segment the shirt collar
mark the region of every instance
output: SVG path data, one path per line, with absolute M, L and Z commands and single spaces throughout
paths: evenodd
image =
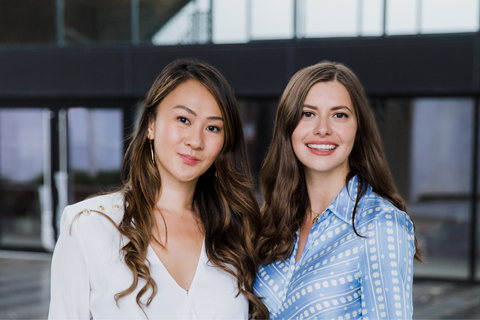
M 327 209 L 339 218 L 347 223 L 351 225 L 352 223 L 352 215 L 359 187 L 358 178 L 356 174 L 343 188 L 340 192 L 332 202 L 327 208 Z M 357 206 L 357 214 L 363 205 L 363 199 L 371 193 L 371 188 L 369 184 L 367 190 Z

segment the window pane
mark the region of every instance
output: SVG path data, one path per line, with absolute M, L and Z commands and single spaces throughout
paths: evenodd
M 475 32 L 478 30 L 479 8 L 478 0 L 422 0 L 422 22 L 421 31 L 424 33 L 435 33 L 458 32 Z
M 273 131 L 273 127 L 276 111 L 278 104 L 278 99 L 264 98 L 258 99 L 248 98 L 250 99 L 239 99 L 239 108 L 243 125 L 243 129 L 249 161 L 251 171 L 254 176 L 255 181 L 258 181 L 258 175 L 260 171 L 261 165 L 270 144 Z
M 387 0 L 387 2 L 386 35 L 404 34 L 414 34 L 418 32 L 417 18 L 417 14 L 418 6 L 417 0 Z
M 306 0 L 305 7 L 305 37 L 324 37 L 347 36 L 356 36 L 358 33 L 358 0 L 339 0 L 335 1 L 321 0 Z
M 41 233 L 41 214 L 39 188 L 43 183 L 44 139 L 51 139 L 44 134 L 43 110 L 39 109 L 0 109 L 0 200 L 2 204 L 0 208 L 0 247 L 15 247 L 42 248 Z
M 293 38 L 293 12 L 294 0 L 256 0 L 252 2 L 252 39 L 272 39 Z
M 468 249 L 470 214 L 469 192 L 471 191 L 471 159 L 473 107 L 474 103 L 472 99 L 416 99 L 413 106 L 412 145 L 412 169 L 411 173 L 412 187 L 410 191 L 410 202 L 409 209 L 413 217 L 417 222 L 417 230 L 424 243 L 424 250 L 429 263 L 416 265 L 416 275 L 447 277 L 468 277 Z
M 213 23 L 213 43 L 240 43 L 249 41 L 247 22 L 247 0 L 213 0 L 212 25 Z
M 130 12 L 131 8 L 129 0 L 65 0 L 65 11 L 64 15 L 65 25 L 65 42 L 70 43 L 112 42 L 129 42 L 131 38 Z
M 71 203 L 83 200 L 88 196 L 103 191 L 107 191 L 110 187 L 114 186 L 118 187 L 121 183 L 121 167 L 123 156 L 123 118 L 121 110 L 111 109 L 97 109 L 73 108 L 68 110 L 68 120 L 70 188 L 69 202 Z
M 56 41 L 56 33 L 55 29 L 56 15 L 55 11 L 56 5 L 54 0 L 0 0 L 0 43 L 52 43 Z
M 151 41 L 156 45 L 189 44 L 209 43 L 211 39 L 210 4 L 209 0 L 195 1 L 176 1 L 148 0 L 140 0 L 140 23 L 141 37 L 142 41 Z
M 365 36 L 377 36 L 383 34 L 383 0 L 360 0 L 362 4 L 362 25 L 361 34 Z
M 476 259 L 476 272 L 475 276 L 476 280 L 480 280 L 480 157 L 480 153 L 477 153 L 477 177 L 476 184 L 477 182 L 476 209 L 476 216 L 477 222 L 475 234 L 475 239 L 477 248 L 474 259 Z M 479 137 L 476 138 L 480 138 L 480 129 L 479 131 Z M 479 119 L 478 119 L 480 122 L 480 113 L 479 115 Z
M 416 234 L 424 255 L 428 263 L 415 265 L 414 271 L 416 276 L 437 277 L 464 278 L 468 277 L 468 259 L 470 212 L 471 160 L 473 99 L 461 98 L 423 98 L 419 99 L 387 99 L 385 108 L 376 108 L 376 114 L 390 167 L 400 191 L 407 201 L 409 213 L 416 225 Z

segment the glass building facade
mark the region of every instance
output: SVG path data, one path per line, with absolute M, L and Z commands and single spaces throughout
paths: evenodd
M 165 45 L 219 43 L 242 43 L 259 40 L 303 38 L 347 37 L 361 36 L 366 37 L 418 34 L 479 32 L 479 0 L 473 0 L 248 0 L 15 0 L 0 0 L 0 44 L 55 44 L 60 45 L 139 44 Z
M 56 47 L 81 51 L 99 47 L 128 48 L 141 47 L 145 52 L 156 46 L 164 46 L 166 52 L 173 46 L 181 46 L 273 42 L 288 39 L 390 38 L 440 33 L 479 33 L 480 0 L 186 0 L 0 0 L 0 49 Z M 133 129 L 134 105 L 143 99 L 138 93 L 124 98 L 121 103 L 105 94 L 100 104 L 89 101 L 100 97 L 80 96 L 72 103 L 62 104 L 61 97 L 50 96 L 32 99 L 33 103 L 9 106 L 7 96 L 0 107 L 0 221 L 0 249 L 51 251 L 54 245 L 59 220 L 63 207 L 97 193 L 114 190 L 121 185 L 121 165 L 128 135 Z M 380 130 L 389 165 L 400 193 L 407 200 L 409 213 L 415 222 L 418 241 L 428 263 L 415 265 L 415 276 L 480 281 L 480 235 L 477 217 L 480 211 L 478 200 L 480 173 L 479 140 L 479 96 L 474 94 L 448 93 L 387 94 L 369 94 L 370 102 Z M 257 177 L 271 137 L 279 94 L 242 93 L 238 97 L 252 173 Z M 50 100 L 55 100 L 54 107 L 48 105 Z M 37 105 L 34 99 L 43 100 Z

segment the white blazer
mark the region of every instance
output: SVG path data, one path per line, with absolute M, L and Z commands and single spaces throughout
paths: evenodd
M 145 315 L 135 301 L 137 293 L 145 284 L 144 279 L 139 279 L 139 284 L 133 293 L 119 300 L 117 305 L 114 299 L 115 294 L 124 291 L 132 284 L 132 274 L 124 262 L 121 248 L 128 240 L 119 234 L 118 230 L 103 216 L 90 210 L 98 210 L 109 216 L 118 224 L 123 216 L 123 196 L 119 193 L 95 197 L 66 207 L 62 216 L 60 236 L 56 245 L 52 262 L 51 295 L 49 319 L 124 319 L 146 319 Z M 158 287 L 158 291 L 150 306 L 144 308 L 149 319 L 248 319 L 248 300 L 242 295 L 237 296 L 238 290 L 235 278 L 208 262 L 204 244 L 192 284 L 188 292 L 181 288 L 170 275 L 149 245 L 147 259 L 150 264 L 151 274 Z M 143 303 L 150 297 L 148 291 L 142 298 Z M 74 218 L 79 212 L 83 212 L 75 221 Z

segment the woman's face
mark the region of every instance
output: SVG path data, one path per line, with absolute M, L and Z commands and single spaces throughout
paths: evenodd
M 295 154 L 304 167 L 306 175 L 314 173 L 337 173 L 346 175 L 349 171 L 348 158 L 353 147 L 357 128 L 356 115 L 348 92 L 342 84 L 336 81 L 315 83 L 311 88 L 306 97 L 303 107 L 302 117 L 292 135 L 292 143 Z
M 180 84 L 161 101 L 158 107 L 155 121 L 150 122 L 148 130 L 148 139 L 154 140 L 155 160 L 162 180 L 172 178 L 181 182 L 196 182 L 200 176 L 208 170 L 222 149 L 224 142 L 224 123 L 220 109 L 213 95 L 199 82 L 195 80 L 189 80 Z

